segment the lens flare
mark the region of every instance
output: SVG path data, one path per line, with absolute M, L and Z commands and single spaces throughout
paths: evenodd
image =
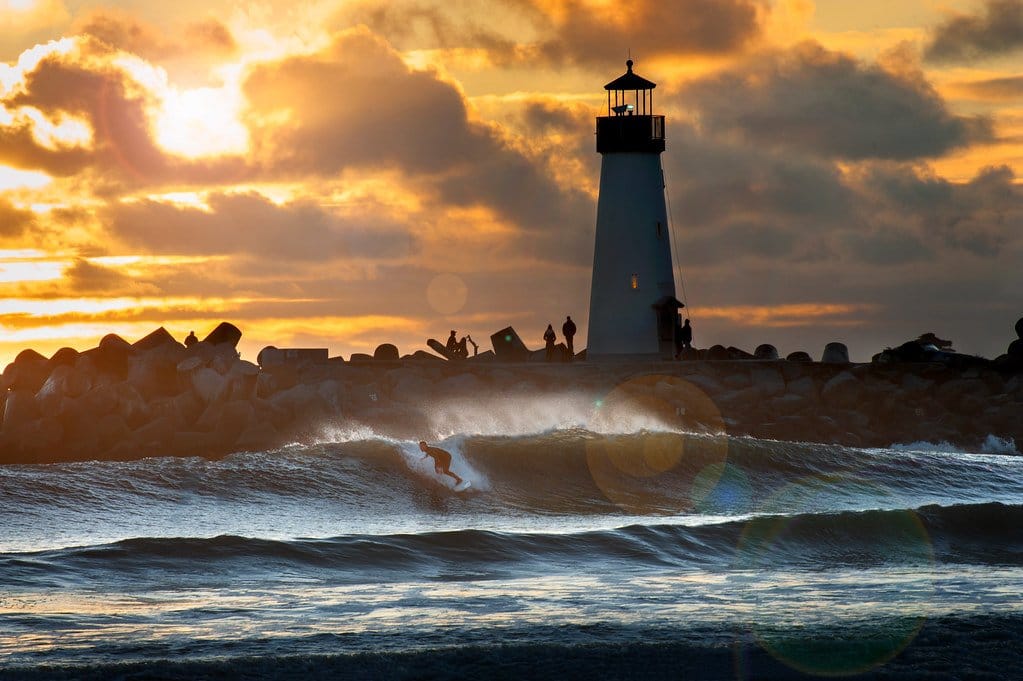
M 727 455 L 727 439 L 720 436 L 724 425 L 719 411 L 710 398 L 699 388 L 680 377 L 659 375 L 635 377 L 619 385 L 602 398 L 595 401 L 595 410 L 589 428 L 608 435 L 589 441 L 586 446 L 587 463 L 593 480 L 607 498 L 628 512 L 642 514 L 687 512 L 693 510 L 715 486 L 714 472 L 722 473 Z M 637 434 L 618 427 L 624 423 L 636 424 L 638 420 L 645 424 L 644 431 Z
M 426 295 L 429 305 L 436 311 L 445 315 L 457 314 L 465 305 L 468 297 L 468 287 L 461 278 L 453 274 L 441 274 L 433 278 L 427 287 Z
M 889 565 L 929 565 L 934 563 L 933 547 L 925 527 L 914 512 L 906 510 L 882 511 L 876 510 L 821 514 L 804 509 L 827 508 L 814 501 L 827 494 L 834 481 L 821 477 L 808 477 L 792 482 L 766 500 L 759 511 L 766 513 L 749 521 L 736 550 L 735 567 L 747 575 L 752 608 L 751 629 L 759 645 L 777 660 L 796 670 L 810 675 L 841 676 L 865 673 L 888 662 L 908 646 L 924 624 L 927 606 L 933 595 L 933 581 L 919 578 L 919 569 L 897 589 L 886 589 L 882 602 L 865 602 L 862 585 L 869 580 L 871 568 Z M 778 578 L 779 565 L 819 565 L 831 560 L 834 571 L 791 571 L 791 579 Z M 788 612 L 766 616 L 756 608 L 762 599 L 789 601 Z M 772 573 L 770 584 L 757 579 L 761 573 Z

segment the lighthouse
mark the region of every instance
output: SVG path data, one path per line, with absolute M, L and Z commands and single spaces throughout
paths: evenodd
M 587 355 L 589 359 L 672 358 L 674 350 L 674 335 L 681 302 L 676 299 L 669 226 L 665 204 L 661 154 L 665 150 L 664 115 L 653 115 L 652 97 L 655 84 L 633 72 L 632 59 L 626 62 L 627 72 L 604 86 L 607 93 L 607 112 L 596 118 L 596 151 L 602 155 L 590 299 Z

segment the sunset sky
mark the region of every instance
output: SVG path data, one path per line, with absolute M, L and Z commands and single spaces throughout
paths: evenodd
M 346 357 L 392 341 L 406 354 L 458 328 L 489 349 L 489 333 L 511 324 L 536 348 L 546 325 L 572 314 L 585 338 L 600 157 L 594 152 L 594 119 L 605 102 L 604 84 L 621 74 L 630 51 L 638 73 L 658 83 L 653 106 L 667 117 L 666 176 L 681 276 L 698 347 L 774 343 L 782 353 L 805 349 L 818 359 L 826 341 L 845 341 L 856 360 L 929 331 L 954 341 L 957 350 L 992 357 L 1005 352 L 1023 304 L 1023 0 L 629 0 L 430 0 L 297 2 L 5 0 L 0 5 L 0 367 L 28 346 L 48 355 L 63 345 L 85 350 L 110 331 L 133 341 L 162 325 L 181 339 L 193 328 L 201 337 L 224 319 L 243 329 L 242 357 L 251 360 L 262 346 L 325 347 Z

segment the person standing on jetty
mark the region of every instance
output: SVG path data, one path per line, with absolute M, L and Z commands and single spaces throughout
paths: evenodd
M 419 441 L 419 447 L 424 453 L 423 459 L 430 457 L 434 458 L 435 472 L 438 474 L 443 474 L 451 477 L 456 480 L 456 485 L 462 484 L 463 479 L 451 471 L 450 468 L 452 457 L 450 453 L 443 449 L 431 446 L 425 441 Z
M 565 322 L 562 327 L 562 331 L 565 338 L 570 360 L 574 357 L 574 347 L 573 342 L 574 336 L 577 330 L 576 326 L 570 316 L 567 316 Z
M 198 339 L 195 334 L 193 329 L 184 340 L 184 344 L 186 347 L 190 347 L 198 342 Z
M 556 337 L 556 335 L 551 324 L 549 323 L 543 336 L 543 340 L 545 341 L 546 356 L 545 357 L 547 362 L 551 362 L 553 359 Z

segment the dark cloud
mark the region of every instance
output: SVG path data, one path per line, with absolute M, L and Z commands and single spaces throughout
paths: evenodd
M 769 11 L 769 4 L 760 0 L 676 0 L 672 2 L 641 0 L 598 7 L 581 0 L 564 0 L 554 3 L 537 0 L 504 0 L 491 14 L 508 13 L 505 24 L 516 26 L 516 35 L 522 35 L 522 25 L 529 26 L 538 37 L 527 43 L 493 29 L 502 22 L 490 16 L 484 23 L 475 19 L 480 13 L 475 5 L 462 2 L 427 2 L 414 0 L 380 5 L 357 5 L 344 11 L 342 21 L 364 23 L 396 44 L 407 47 L 471 48 L 484 50 L 492 61 L 502 64 L 573 64 L 606 67 L 608 63 L 622 62 L 630 46 L 645 58 L 696 55 L 722 55 L 740 51 L 761 36 L 763 16 Z
M 541 28 L 553 35 L 535 45 L 535 52 L 554 63 L 564 62 L 605 67 L 610 62 L 621 60 L 627 48 L 635 49 L 643 58 L 664 56 L 717 55 L 739 52 L 760 35 L 762 16 L 768 9 L 767 4 L 753 0 L 677 0 L 671 3 L 652 0 L 612 4 L 599 10 L 580 0 L 567 0 L 556 5 L 555 11 L 545 10 L 551 5 L 535 0 L 518 0 L 517 4 L 526 6 L 543 16 Z
M 7 238 L 18 237 L 24 234 L 26 231 L 34 222 L 33 216 L 31 212 L 17 208 L 0 196 L 0 238 Z
M 578 229 L 592 219 L 592 201 L 579 191 L 559 185 L 546 170 L 546 161 L 528 156 L 505 140 L 497 128 L 471 119 L 460 92 L 432 72 L 411 70 L 390 47 L 364 30 L 342 35 L 327 51 L 260 66 L 250 76 L 244 86 L 251 108 L 248 115 L 258 159 L 272 175 L 298 177 L 305 175 L 331 176 L 349 168 L 399 170 L 416 187 L 443 205 L 488 207 L 530 234 L 527 241 L 537 255 L 548 259 L 575 258 Z
M 930 41 L 925 49 L 925 58 L 934 61 L 966 61 L 1010 53 L 1023 48 L 1023 0 L 986 0 L 982 12 L 975 14 L 960 14 L 949 19 L 935 28 Z
M 110 8 L 92 9 L 76 21 L 72 29 L 74 33 L 92 36 L 110 46 L 156 61 L 174 57 L 203 55 L 208 56 L 227 56 L 236 53 L 237 45 L 230 31 L 220 22 L 212 18 L 187 24 L 179 34 L 169 34 L 167 30 L 147 23 L 127 13 Z
M 247 254 L 273 260 L 298 261 L 328 261 L 343 258 L 365 258 L 384 259 L 409 256 L 415 247 L 415 238 L 402 228 L 379 220 L 374 223 L 352 223 L 308 200 L 300 200 L 280 207 L 256 194 L 212 194 L 208 200 L 210 211 L 147 200 L 113 205 L 105 216 L 111 232 L 129 245 L 157 253 L 214 255 L 221 254 Z
M 680 106 L 697 110 L 704 129 L 713 135 L 727 135 L 758 146 L 796 150 L 807 154 L 848 159 L 910 159 L 940 156 L 949 150 L 992 137 L 990 120 L 982 118 L 966 118 L 953 115 L 935 90 L 920 74 L 897 74 L 807 42 L 789 51 L 759 56 L 740 66 L 686 85 L 676 100 Z
M 132 286 L 137 283 L 130 278 L 114 269 L 93 263 L 83 258 L 77 258 L 73 265 L 65 270 L 64 275 L 67 280 L 67 286 L 78 294 L 99 292 L 108 295 Z
M 1023 97 L 1023 76 L 1015 76 L 960 83 L 956 85 L 971 95 L 986 99 L 1005 100 L 1013 100 Z

